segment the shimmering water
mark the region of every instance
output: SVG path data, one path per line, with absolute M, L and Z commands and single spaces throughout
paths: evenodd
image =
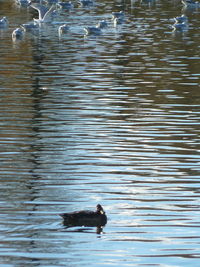
M 13 0 L 0 0 L 0 16 L 7 16 L 10 23 L 8 28 L 0 30 L 0 167 L 0 265 L 5 266 L 162 266 L 199 266 L 200 250 L 200 159 L 199 154 L 200 90 L 200 58 L 199 31 L 200 9 L 189 9 L 183 10 L 180 1 L 166 1 L 156 0 L 151 2 L 129 1 L 117 2 L 96 0 L 94 7 L 86 8 L 75 7 L 71 12 L 62 12 L 53 24 L 43 25 L 38 35 L 26 34 L 22 41 L 12 42 L 11 33 L 15 28 L 37 16 L 36 12 L 30 8 L 20 8 L 15 5 Z M 63 226 L 59 213 L 82 209 L 95 209 L 96 203 L 101 203 L 107 212 L 109 222 L 99 235 L 93 227 L 79 227 L 67 228 Z M 108 19 L 109 25 L 100 37 L 84 37 L 83 26 L 94 25 L 101 19 Z M 173 18 L 182 14 L 188 15 L 189 29 L 183 32 L 172 32 Z M 125 10 L 126 18 L 125 23 L 114 28 L 110 19 L 112 11 Z M 65 21 L 70 25 L 70 32 L 61 38 L 58 37 L 58 26 Z

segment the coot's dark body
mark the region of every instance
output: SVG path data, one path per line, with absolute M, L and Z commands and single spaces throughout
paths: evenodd
M 87 210 L 77 211 L 69 213 L 64 213 L 59 215 L 65 220 L 63 221 L 64 225 L 69 226 L 89 226 L 93 227 L 97 226 L 104 226 L 107 222 L 107 217 L 105 213 L 105 212 L 100 204 L 98 204 L 97 207 L 96 211 L 91 211 Z

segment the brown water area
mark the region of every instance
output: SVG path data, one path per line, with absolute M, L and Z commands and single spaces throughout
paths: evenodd
M 9 22 L 8 27 L 0 28 L 0 243 L 0 264 L 5 267 L 18 266 L 67 266 L 71 267 L 96 266 L 120 266 L 199 267 L 200 255 L 200 137 L 200 8 L 185 8 L 179 0 L 95 1 L 93 6 L 82 7 L 74 0 L 74 7 L 71 11 L 59 10 L 52 23 L 42 23 L 36 33 L 26 32 L 21 40 L 12 40 L 12 31 L 24 23 L 29 22 L 38 17 L 37 11 L 30 7 L 18 6 L 14 0 L 0 0 L 0 19 L 5 15 Z M 94 210 L 98 203 L 102 205 L 108 218 L 106 225 L 102 228 L 90 226 L 64 226 L 59 213 L 81 210 Z M 96 25 L 101 20 L 106 20 L 108 25 L 99 36 L 84 36 L 84 27 Z M 188 27 L 182 30 L 173 30 L 174 18 L 182 15 L 188 16 Z M 112 12 L 121 10 L 125 13 L 124 21 L 115 27 L 111 18 Z M 58 27 L 66 22 L 69 27 L 69 32 L 59 36 Z

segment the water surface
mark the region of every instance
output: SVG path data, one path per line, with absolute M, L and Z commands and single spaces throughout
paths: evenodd
M 200 239 L 199 202 L 200 191 L 199 172 L 199 143 L 200 65 L 199 27 L 200 9 L 184 9 L 180 1 L 154 1 L 150 3 L 143 1 L 96 2 L 94 6 L 89 8 L 75 7 L 70 13 L 62 12 L 52 24 L 43 25 L 39 34 L 35 36 L 27 33 L 22 41 L 13 42 L 11 36 L 12 31 L 21 24 L 31 20 L 38 15 L 30 8 L 20 8 L 15 5 L 13 0 L 0 1 L 0 16 L 7 16 L 9 20 L 9 27 L 0 31 L 1 74 L 0 79 L 0 159 L 1 163 L 0 182 L 0 247 L 1 265 L 6 266 L 176 266 L 199 266 L 200 251 L 199 246 Z M 79 227 L 65 228 L 58 213 L 82 209 L 95 209 L 96 203 L 101 203 L 107 212 L 108 222 L 101 233 L 97 233 L 97 229 L 90 227 Z M 83 27 L 96 24 L 101 19 L 109 20 L 109 25 L 100 37 L 84 37 Z M 172 32 L 173 17 L 186 13 L 189 21 L 189 29 L 183 32 Z M 125 23 L 114 28 L 111 19 L 111 11 L 124 10 L 126 15 Z M 70 27 L 70 32 L 59 39 L 57 26 L 66 21 Z

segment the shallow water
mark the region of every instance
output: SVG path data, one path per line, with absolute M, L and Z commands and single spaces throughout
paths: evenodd
M 76 7 L 70 13 L 62 12 L 52 24 L 43 25 L 38 35 L 26 34 L 22 41 L 13 42 L 11 38 L 12 31 L 21 24 L 31 20 L 38 15 L 30 8 L 18 8 L 12 0 L 5 1 L 0 0 L 0 17 L 7 15 L 10 23 L 8 28 L 0 30 L 1 73 L 0 78 L 0 159 L 1 163 L 0 180 L 0 253 L 2 266 L 175 266 L 199 266 L 200 220 L 199 144 L 200 64 L 199 27 L 200 9 L 183 9 L 179 1 L 153 1 L 149 3 L 137 1 L 111 2 L 96 2 L 94 6 L 89 8 Z M 63 226 L 59 213 L 82 209 L 94 209 L 98 202 L 105 208 L 109 221 L 100 234 L 93 227 L 77 227 L 67 228 Z M 109 25 L 100 37 L 84 37 L 83 27 L 95 24 L 100 19 L 108 19 Z M 172 32 L 173 17 L 186 13 L 189 20 L 189 29 L 183 32 Z M 110 12 L 124 10 L 126 15 L 125 23 L 114 28 L 110 19 Z M 59 39 L 57 27 L 65 21 L 70 25 L 70 32 Z

